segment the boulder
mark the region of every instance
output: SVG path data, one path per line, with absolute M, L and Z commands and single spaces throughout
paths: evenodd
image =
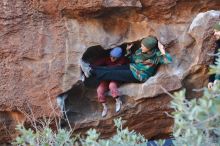
M 169 107 L 170 97 L 165 94 L 167 91 L 172 93 L 182 88 L 187 88 L 187 95 L 192 96 L 199 94 L 193 92 L 191 88 L 200 88 L 207 84 L 208 73 L 208 66 L 213 58 L 206 53 L 212 53 L 214 49 L 214 39 L 212 36 L 212 25 L 219 20 L 219 11 L 208 11 L 214 9 L 218 10 L 220 5 L 219 0 L 205 0 L 201 2 L 194 1 L 174 0 L 170 1 L 166 0 L 131 0 L 127 1 L 119 0 L 107 0 L 103 1 L 99 0 L 92 1 L 84 0 L 79 1 L 73 0 L 62 0 L 58 1 L 50 0 L 2 0 L 0 4 L 0 82 L 0 142 L 9 141 L 16 136 L 15 125 L 22 122 L 26 124 L 46 116 L 60 117 L 61 113 L 56 101 L 56 97 L 61 94 L 73 90 L 73 94 L 69 94 L 65 102 L 66 106 L 69 110 L 68 117 L 71 124 L 75 128 L 75 132 L 83 132 L 90 128 L 96 128 L 102 133 L 104 137 L 108 137 L 114 133 L 113 124 L 112 120 L 120 116 L 127 121 L 126 126 L 143 134 L 148 138 L 152 138 L 166 136 L 173 131 L 171 129 L 173 123 L 172 119 L 166 114 L 172 111 Z M 121 45 L 132 42 L 136 42 L 149 35 L 154 35 L 165 45 L 167 50 L 173 57 L 173 62 L 168 65 L 160 67 L 156 75 L 152 77 L 143 84 L 127 84 L 120 87 L 122 93 L 123 105 L 122 110 L 118 113 L 114 112 L 115 104 L 111 97 L 108 100 L 110 111 L 105 119 L 100 116 L 102 106 L 97 102 L 95 89 L 91 89 L 81 85 L 77 82 L 80 78 L 80 74 L 79 61 L 88 48 L 99 45 L 105 50 Z M 74 93 L 76 89 L 81 93 Z M 94 52 L 99 51 L 94 48 Z

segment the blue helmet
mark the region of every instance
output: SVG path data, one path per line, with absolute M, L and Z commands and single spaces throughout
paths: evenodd
M 110 56 L 117 58 L 121 57 L 122 53 L 122 49 L 120 47 L 116 47 L 112 49 L 110 53 Z

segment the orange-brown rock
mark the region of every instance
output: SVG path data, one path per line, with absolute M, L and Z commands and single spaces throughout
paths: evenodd
M 135 129 L 149 138 L 171 133 L 172 120 L 163 113 L 170 112 L 169 104 L 170 98 L 164 94 L 164 89 L 172 92 L 184 87 L 188 89 L 188 95 L 193 96 L 192 88 L 199 88 L 207 84 L 207 68 L 210 63 L 212 58 L 206 54 L 213 52 L 214 46 L 214 39 L 212 36 L 212 26 L 216 21 L 220 20 L 220 12 L 208 10 L 217 10 L 220 6 L 219 0 L 188 1 L 182 0 L 94 0 L 61 0 L 57 1 L 53 0 L 1 0 L 0 5 L 0 107 L 0 141 L 5 141 L 15 137 L 13 129 L 18 122 L 26 122 L 54 114 L 59 111 L 56 101 L 57 95 L 70 89 L 80 78 L 79 60 L 87 49 L 92 46 L 101 45 L 105 50 L 128 42 L 135 42 L 148 35 L 155 35 L 167 48 L 174 60 L 172 64 L 161 67 L 156 75 L 143 84 L 128 84 L 121 87 L 120 89 L 125 96 L 123 109 L 119 114 L 115 114 L 113 101 L 109 99 L 111 110 L 108 116 L 104 119 L 100 117 L 101 108 L 96 99 L 95 90 L 89 90 L 83 87 L 79 100 L 75 100 L 78 94 L 69 96 L 66 101 L 72 112 L 69 117 L 71 124 L 76 126 L 76 131 L 84 131 L 89 128 L 98 126 L 98 130 L 107 137 L 114 132 L 112 120 L 116 117 L 121 116 L 128 121 L 127 126 Z M 6 129 L 10 129 L 10 136 Z M 76 101 L 71 104 L 71 99 Z
M 58 1 L 48 0 L 43 0 L 37 1 L 39 0 L 33 0 L 33 6 L 39 11 L 46 14 L 55 15 L 64 15 L 70 17 L 85 17 L 83 16 L 90 17 L 96 17 L 101 16 L 110 12 L 112 12 L 120 10 L 126 10 L 130 8 L 141 8 L 142 6 L 139 0 L 126 0 L 128 1 L 120 0 L 85 0 L 81 1 L 75 0 L 68 1 L 70 0 L 62 0 Z
M 80 95 L 80 94 L 76 93 L 77 89 L 78 92 L 83 90 L 78 81 L 78 86 L 72 88 L 72 92 L 75 88 L 75 92 L 70 93 L 71 97 L 66 99 L 66 105 L 67 115 L 71 126 L 75 128 L 75 132 L 86 132 L 90 128 L 94 128 L 98 130 L 98 131 L 102 133 L 102 137 L 108 137 L 114 133 L 115 131 L 114 123 L 112 119 L 120 116 L 123 120 L 127 120 L 126 121 L 124 126 L 128 126 L 131 131 L 133 129 L 143 134 L 149 138 L 154 138 L 164 136 L 169 136 L 172 132 L 172 128 L 173 120 L 167 115 L 172 111 L 169 104 L 172 98 L 167 95 L 163 94 L 160 95 L 155 98 L 149 98 L 135 101 L 132 97 L 124 96 L 121 98 L 124 104 L 120 112 L 115 114 L 115 102 L 110 96 L 107 100 L 109 111 L 106 117 L 104 118 L 101 117 L 102 106 L 96 102 L 96 98 L 93 91 L 84 89 L 84 93 Z M 67 122 L 64 122 L 63 124 L 64 128 L 69 126 Z

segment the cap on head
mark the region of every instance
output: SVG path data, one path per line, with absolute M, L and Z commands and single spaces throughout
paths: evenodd
M 156 48 L 158 43 L 157 39 L 154 37 L 149 36 L 149 37 L 144 38 L 141 42 L 145 47 L 151 50 Z
M 112 49 L 110 53 L 110 56 L 117 58 L 121 57 L 122 53 L 122 49 L 120 47 L 116 47 Z
M 213 27 L 215 30 L 220 31 L 220 22 L 217 22 Z

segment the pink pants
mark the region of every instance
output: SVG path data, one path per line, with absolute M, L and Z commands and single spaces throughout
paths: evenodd
M 105 103 L 106 101 L 105 92 L 109 90 L 110 90 L 112 97 L 115 98 L 118 96 L 119 96 L 119 94 L 117 82 L 113 81 L 101 81 L 97 89 L 98 101 L 101 103 Z

